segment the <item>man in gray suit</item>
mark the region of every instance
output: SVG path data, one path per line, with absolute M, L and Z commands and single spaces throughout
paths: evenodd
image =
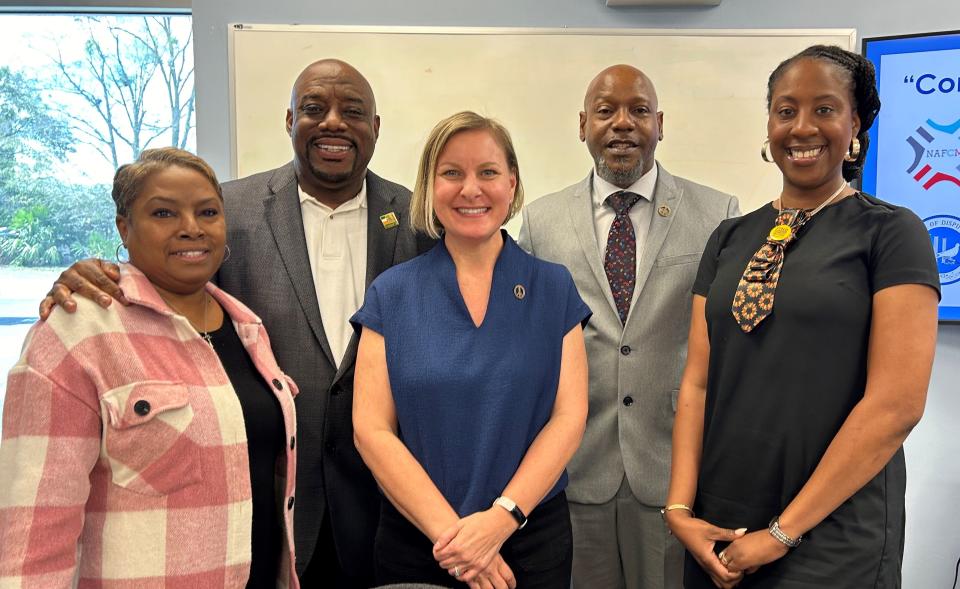
M 433 244 L 410 230 L 408 214 L 410 191 L 367 170 L 377 140 L 380 122 L 372 90 L 366 79 L 350 65 L 337 60 L 322 60 L 308 66 L 295 81 L 285 123 L 294 149 L 294 160 L 279 168 L 222 184 L 231 254 L 219 269 L 218 284 L 250 307 L 265 323 L 278 364 L 300 385 L 296 402 L 299 439 L 287 440 L 298 452 L 295 524 L 297 570 L 303 587 L 366 588 L 373 584 L 373 540 L 379 516 L 380 495 L 373 478 L 354 447 L 352 421 L 353 373 L 357 341 L 347 320 L 360 305 L 367 285 L 386 268 L 416 256 Z M 92 286 L 106 278 L 99 263 L 85 261 L 63 274 L 50 294 L 70 311 L 69 289 L 94 298 L 105 294 Z M 50 296 L 40 309 L 49 308 Z M 103 286 L 112 295 L 118 291 Z
M 336 60 L 322 60 L 308 66 L 295 82 L 285 124 L 292 141 L 295 159 L 284 166 L 223 185 L 231 255 L 218 272 L 219 285 L 245 303 L 264 320 L 278 364 L 298 383 L 298 467 L 295 521 L 297 568 L 304 587 L 369 587 L 372 583 L 374 534 L 379 516 L 380 494 L 353 443 L 352 415 L 353 373 L 357 342 L 347 320 L 361 304 L 366 287 L 383 271 L 428 249 L 432 243 L 411 231 L 408 214 L 410 191 L 367 170 L 378 137 L 380 121 L 370 84 L 354 67 Z
M 573 584 L 575 588 L 681 588 L 683 547 L 669 535 L 658 511 L 664 506 L 669 479 L 672 428 L 690 318 L 691 289 L 706 240 L 722 219 L 740 214 L 736 198 L 672 175 L 654 160 L 655 149 L 662 137 L 663 112 L 659 112 L 654 84 L 640 71 L 628 65 L 615 65 L 600 72 L 588 87 L 580 120 L 580 134 L 595 162 L 595 169 L 581 182 L 533 202 L 524 209 L 519 244 L 538 257 L 563 264 L 571 271 L 580 293 L 594 314 L 585 331 L 590 373 L 588 424 L 581 446 L 568 467 L 570 482 L 567 489 L 574 534 Z

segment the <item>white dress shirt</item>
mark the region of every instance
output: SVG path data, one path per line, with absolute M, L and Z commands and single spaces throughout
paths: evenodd
M 334 209 L 329 207 L 307 194 L 298 186 L 307 249 L 324 331 L 336 363 L 339 368 L 354 331 L 348 320 L 362 304 L 365 291 L 367 256 L 367 197 L 365 180 L 357 196 Z
M 601 259 L 604 258 L 610 230 L 616 215 L 612 207 L 606 201 L 607 196 L 624 190 L 638 194 L 642 197 L 631 209 L 629 215 L 636 235 L 636 264 L 639 266 L 644 250 L 645 243 L 653 213 L 653 194 L 656 184 L 658 173 L 658 167 L 655 163 L 652 169 L 627 188 L 621 188 L 601 178 L 598 173 L 594 170 L 592 182 L 592 196 L 594 216 L 594 223 Z M 635 289 L 634 297 L 638 294 Z

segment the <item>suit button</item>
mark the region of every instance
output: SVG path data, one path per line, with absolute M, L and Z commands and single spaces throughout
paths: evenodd
M 277 379 L 273 379 L 272 382 L 273 386 L 278 390 L 283 390 L 283 386 L 281 382 Z
M 325 449 L 329 452 L 333 453 L 336 449 L 336 444 L 333 442 L 327 442 L 325 445 Z
M 295 501 L 294 497 L 290 496 L 287 503 L 287 509 L 290 510 L 293 508 Z
M 634 402 L 633 398 L 630 396 L 625 396 L 623 400 L 623 404 L 628 407 L 632 406 Z
M 149 402 L 145 400 L 141 399 L 136 402 L 134 406 L 134 411 L 137 415 L 141 416 L 145 416 L 149 414 L 151 410 L 151 406 Z
M 621 355 L 628 356 L 631 352 L 632 351 L 630 347 L 630 346 L 625 345 L 620 348 Z
M 338 396 L 340 393 L 340 387 L 338 386 L 334 386 L 331 390 L 331 395 L 334 396 Z
M 293 436 L 291 436 L 289 444 L 290 444 L 290 448 L 292 451 L 295 447 L 295 437 Z

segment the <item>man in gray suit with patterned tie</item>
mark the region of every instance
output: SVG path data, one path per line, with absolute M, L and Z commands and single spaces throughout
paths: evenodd
M 655 148 L 663 136 L 663 117 L 652 82 L 639 69 L 617 64 L 599 73 L 588 86 L 580 121 L 580 134 L 595 162 L 594 170 L 581 182 L 533 202 L 524 209 L 519 244 L 538 257 L 566 265 L 594 314 L 585 331 L 590 376 L 588 424 L 581 446 L 568 467 L 570 482 L 567 489 L 574 534 L 573 587 L 580 588 L 672 589 L 682 587 L 682 546 L 668 534 L 659 511 L 664 505 L 669 479 L 672 428 L 690 318 L 691 289 L 705 242 L 722 219 L 740 214 L 737 198 L 672 175 L 654 160 Z

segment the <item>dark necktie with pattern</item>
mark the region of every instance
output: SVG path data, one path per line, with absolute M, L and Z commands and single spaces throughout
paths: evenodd
M 732 306 L 732 314 L 743 331 L 749 333 L 772 312 L 775 292 L 781 271 L 786 248 L 797 239 L 797 234 L 810 217 L 805 211 L 797 209 L 786 209 L 779 212 L 774 225 L 765 242 L 748 262 L 735 293 Z
M 629 214 L 630 209 L 643 197 L 632 192 L 620 191 L 607 197 L 606 202 L 613 208 L 615 215 L 608 237 L 604 260 L 604 268 L 614 299 L 621 324 L 625 324 L 631 303 L 636 281 L 636 236 Z

